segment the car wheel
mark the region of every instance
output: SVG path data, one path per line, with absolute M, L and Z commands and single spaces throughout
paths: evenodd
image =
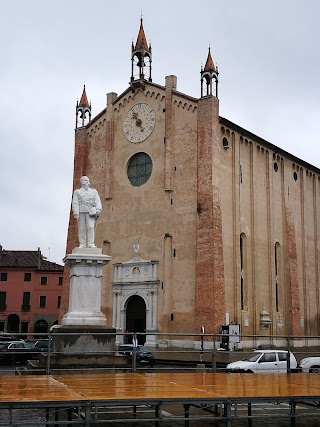
M 310 367 L 309 372 L 312 373 L 320 373 L 320 366 L 315 366 L 317 365 Z

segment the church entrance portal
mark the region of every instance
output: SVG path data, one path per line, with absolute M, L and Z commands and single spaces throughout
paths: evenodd
M 142 297 L 136 295 L 131 297 L 130 297 L 127 303 L 126 312 L 126 331 L 133 332 L 137 333 L 138 343 L 139 344 L 143 345 L 146 340 L 145 336 L 146 328 L 146 306 L 144 301 Z M 131 339 L 130 335 L 127 339 Z
M 124 342 L 132 341 L 132 337 L 127 335 L 125 331 L 135 332 L 139 335 L 138 340 L 139 344 L 144 344 L 148 347 L 156 347 L 158 292 L 159 279 L 157 277 L 157 261 L 144 260 L 135 255 L 130 261 L 114 264 L 113 297 L 113 312 L 112 325 L 119 333 L 116 338 L 116 344 L 118 345 Z

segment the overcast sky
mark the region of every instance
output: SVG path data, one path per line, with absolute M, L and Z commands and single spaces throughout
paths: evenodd
M 208 2 L 163 0 L 159 1 L 55 0 L 1 0 L 1 6 L 0 128 L 0 156 L 2 176 L 0 211 L 0 244 L 7 250 L 40 250 L 50 260 L 61 264 L 65 251 L 72 187 L 75 115 L 76 100 L 80 98 L 85 82 L 88 97 L 92 104 L 93 117 L 105 107 L 106 92 L 121 93 L 127 88 L 131 73 L 131 42 L 136 40 L 142 9 L 146 37 L 152 43 L 153 63 L 153 82 L 164 85 L 166 75 L 175 74 L 178 79 L 178 90 L 194 97 L 200 97 L 200 66 L 206 61 L 209 43 L 214 61 L 219 67 L 220 115 L 319 168 L 320 164 L 320 49 L 320 0 L 212 0 Z

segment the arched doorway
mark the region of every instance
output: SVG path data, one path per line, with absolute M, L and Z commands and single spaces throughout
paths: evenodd
M 144 299 L 139 296 L 135 295 L 131 296 L 127 302 L 126 309 L 126 330 L 130 332 L 137 332 L 138 344 L 144 344 L 146 340 L 146 336 L 138 333 L 141 332 L 145 335 L 146 330 L 146 305 Z
M 48 323 L 43 319 L 41 319 L 37 321 L 34 326 L 34 333 L 44 334 L 48 332 Z
M 16 314 L 11 314 L 8 316 L 7 325 L 7 331 L 9 332 L 13 332 L 17 333 L 19 332 L 20 320 L 19 316 Z

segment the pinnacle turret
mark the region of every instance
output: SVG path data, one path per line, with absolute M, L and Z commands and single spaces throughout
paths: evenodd
M 132 66 L 132 70 L 130 82 L 133 92 L 138 88 L 144 88 L 146 80 L 152 82 L 151 74 L 152 66 L 152 61 L 151 44 L 147 42 L 143 26 L 143 19 L 141 16 L 140 21 L 140 26 L 135 46 L 132 42 L 132 52 L 131 56 Z
M 218 67 L 214 63 L 211 54 L 211 50 L 209 45 L 207 60 L 206 61 L 205 68 L 201 67 L 201 98 L 208 96 L 214 96 L 218 98 Z
M 89 123 L 91 119 L 91 102 L 89 105 L 88 99 L 86 93 L 85 84 L 84 86 L 80 102 L 77 101 L 76 108 L 76 129 L 81 127 L 85 127 L 87 123 Z

